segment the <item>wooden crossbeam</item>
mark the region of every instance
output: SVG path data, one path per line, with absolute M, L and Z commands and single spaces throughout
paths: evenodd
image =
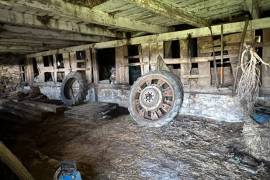
M 127 45 L 139 44 L 155 42 L 182 39 L 187 39 L 190 34 L 192 38 L 202 37 L 211 35 L 210 31 L 208 27 L 204 27 L 202 28 L 198 28 L 187 30 L 172 32 L 166 33 L 162 33 L 158 35 L 151 35 L 139 37 L 132 38 L 128 40 L 125 39 L 98 43 L 90 45 L 96 48 L 103 48 L 116 47 L 129 44 Z M 241 32 L 243 31 L 245 24 L 244 20 L 243 22 L 228 23 L 223 25 L 223 35 L 227 34 Z M 270 28 L 270 19 L 269 17 L 267 18 L 263 18 L 259 19 L 251 20 L 249 24 L 248 29 L 251 29 L 251 25 L 253 30 L 259 29 Z M 211 27 L 213 35 L 220 35 L 221 33 L 221 25 L 215 25 Z
M 90 26 L 83 24 L 78 24 L 71 21 L 66 21 L 59 19 L 54 19 L 53 17 L 47 16 L 39 16 L 31 14 L 19 12 L 17 12 L 13 10 L 4 9 L 0 9 L 0 22 L 5 23 L 7 23 L 17 25 L 33 27 L 38 28 L 48 29 L 66 31 L 84 34 L 89 35 L 94 35 L 110 37 L 117 37 L 119 38 L 124 37 L 116 33 L 104 28 L 92 26 Z
M 78 45 L 82 45 L 82 42 L 71 41 L 53 40 L 38 40 L 20 39 L 13 39 L 15 38 L 8 39 L 4 38 L 0 38 L 0 45 L 10 45 L 8 46 L 17 45 L 23 45 L 27 44 L 28 46 L 39 47 L 39 46 L 50 47 L 50 48 L 55 47 L 57 48 L 66 47 Z
M 3 37 L 1 38 L 0 39 L 0 44 L 5 44 L 3 43 L 10 44 L 42 44 L 47 44 L 64 45 L 82 45 L 83 42 L 79 41 L 69 41 L 63 40 L 47 39 L 30 39 L 14 38 Z
M 148 43 L 156 42 L 173 40 L 182 39 L 187 39 L 189 35 L 190 34 L 192 38 L 208 36 L 210 36 L 211 32 L 210 34 L 209 28 L 205 27 L 203 28 L 198 28 L 187 30 L 167 33 L 163 33 L 158 35 L 152 35 L 132 38 L 127 40 L 127 39 L 111 41 L 91 44 L 85 45 L 83 45 L 75 47 L 76 49 L 82 49 L 93 48 L 97 49 L 102 48 L 107 48 L 118 47 L 126 45 L 132 45 Z M 245 22 L 240 22 L 223 24 L 223 32 L 224 36 L 226 34 L 242 32 L 244 28 Z M 252 24 L 252 29 L 254 30 L 261 29 L 270 28 L 270 18 L 268 17 L 269 18 L 264 18 L 253 20 L 250 21 L 248 29 L 251 29 L 250 24 Z M 220 35 L 221 33 L 221 25 L 215 25 L 211 27 L 213 35 Z M 44 52 L 35 54 L 31 54 L 27 56 L 30 57 L 34 57 L 38 55 L 41 56 L 44 54 L 49 54 L 55 51 L 50 51 L 48 52 Z M 74 47 L 69 47 L 71 48 L 60 49 L 60 51 L 69 51 L 73 49 Z
M 103 12 L 91 9 L 87 7 L 77 5 L 66 2 L 63 0 L 38 1 L 28 0 L 10 0 L 8 1 L 4 0 L 0 0 L 0 5 L 7 6 L 20 9 L 20 7 L 25 8 L 32 9 L 45 12 L 51 15 L 70 18 L 76 18 L 82 21 L 82 22 L 91 23 L 117 28 L 120 28 L 124 30 L 137 31 L 143 31 L 147 32 L 156 33 L 167 32 L 171 30 L 170 28 L 156 25 L 153 25 L 129 19 L 122 17 L 113 17 L 113 16 Z
M 0 45 L 0 52 L 21 52 L 19 53 L 28 52 L 37 52 L 42 51 L 50 49 L 49 48 L 43 47 L 33 47 L 26 45 L 19 46 L 17 45 L 10 46 L 4 45 Z
M 146 0 L 148 1 L 142 0 L 125 0 L 125 1 L 136 4 L 136 5 L 140 7 L 148 10 L 156 14 L 158 14 L 175 20 L 179 22 L 180 23 L 184 23 L 189 24 L 196 27 L 204 27 L 208 26 L 208 22 L 207 20 L 200 17 L 196 17 L 196 16 L 187 12 L 182 8 L 178 7 L 178 5 L 174 3 L 167 3 L 163 1 L 151 0 Z
M 247 8 L 253 19 L 255 19 L 259 18 L 260 14 L 259 6 L 258 4 L 258 0 L 245 0 L 245 4 Z
M 71 41 L 90 42 L 101 42 L 105 41 L 112 40 L 111 38 L 100 36 L 92 36 L 75 33 L 68 32 L 50 31 L 51 30 L 38 29 L 27 27 L 16 26 L 8 25 L 4 25 L 0 26 L 0 37 L 5 38 L 12 38 L 16 39 L 20 38 L 25 39 L 34 39 L 39 40 L 37 39 L 50 40 L 64 40 Z

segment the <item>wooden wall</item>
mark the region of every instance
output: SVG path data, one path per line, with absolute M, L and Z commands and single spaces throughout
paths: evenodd
M 178 41 L 180 49 L 179 57 L 173 58 L 164 57 L 164 54 L 168 53 L 169 47 L 162 42 L 138 44 L 138 55 L 134 56 L 130 56 L 128 53 L 128 46 L 115 47 L 115 53 L 116 83 L 129 85 L 130 81 L 129 72 L 130 67 L 135 66 L 141 68 L 141 75 L 156 69 L 156 64 L 157 56 L 160 55 L 171 70 L 174 73 L 180 77 L 185 87 L 198 89 L 203 88 L 215 87 L 216 81 L 215 70 L 213 66 L 214 57 L 213 56 L 213 49 L 212 42 L 214 45 L 215 57 L 217 64 L 218 87 L 226 87 L 233 86 L 238 61 L 239 51 L 242 33 L 235 33 L 233 34 L 224 35 L 222 42 L 221 36 L 215 36 L 213 43 L 211 37 L 200 37 L 194 40 L 197 44 L 196 57 L 189 57 L 188 39 Z M 92 48 L 84 48 L 84 46 L 78 46 L 67 52 L 63 51 L 57 52 L 63 54 L 65 68 L 59 70 L 55 65 L 52 67 L 43 67 L 43 57 L 38 53 L 39 56 L 35 57 L 38 63 L 41 77 L 38 82 L 42 82 L 44 72 L 53 72 L 56 79 L 57 72 L 64 71 L 65 76 L 72 71 L 79 71 L 84 73 L 89 83 L 99 83 L 99 79 L 98 64 L 96 56 L 96 50 Z M 33 72 L 31 63 L 32 59 L 27 59 L 27 78 L 29 82 L 33 82 Z M 270 88 L 269 75 L 267 71 L 263 70 L 262 75 L 265 76 L 262 81 L 264 89 Z M 85 51 L 87 57 L 83 60 L 76 60 L 76 51 Z M 254 32 L 247 32 L 244 42 L 251 43 Z M 269 46 L 264 46 L 264 58 L 269 58 Z M 269 29 L 264 31 L 265 41 L 270 41 L 269 36 Z M 139 62 L 133 63 L 129 62 L 129 58 L 138 58 Z M 221 59 L 222 43 L 223 43 L 223 65 L 221 65 Z M 56 56 L 55 51 L 51 51 L 55 62 L 56 60 Z M 78 67 L 78 63 L 85 63 L 85 67 Z

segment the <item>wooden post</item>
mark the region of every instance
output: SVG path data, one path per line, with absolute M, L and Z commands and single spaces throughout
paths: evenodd
M 0 160 L 5 164 L 16 174 L 19 179 L 24 180 L 34 180 L 34 178 L 32 176 L 20 161 L 1 141 L 0 143 Z
M 57 67 L 56 54 L 51 55 L 53 56 L 53 70 L 52 73 L 51 71 L 52 75 L 54 82 L 57 82 Z
M 92 81 L 92 75 L 93 77 L 92 72 L 92 62 L 91 53 L 91 49 L 87 49 L 85 50 L 86 56 L 86 63 L 85 61 L 86 65 L 86 78 L 89 83 L 93 82 Z
M 98 84 L 99 80 L 99 69 L 97 59 L 97 50 L 94 48 L 91 49 L 92 54 L 93 72 L 94 83 L 97 84 Z
M 263 48 L 263 55 L 262 59 L 267 63 L 270 63 L 270 43 L 269 45 L 270 39 L 270 28 L 263 30 L 263 43 L 268 45 L 264 45 Z M 261 89 L 263 94 L 265 94 L 269 95 L 270 93 L 270 69 L 265 66 L 263 66 L 262 69 L 262 85 Z
M 220 81 L 221 85 L 221 87 L 224 83 L 224 74 L 223 59 L 223 55 L 224 43 L 223 28 L 223 24 L 221 24 L 221 64 L 220 71 L 221 69 L 220 75 L 221 83 Z
M 34 83 L 33 82 L 34 77 L 33 64 L 33 58 L 27 58 L 26 61 L 25 71 L 26 81 L 30 84 Z
M 148 43 L 144 43 L 146 44 L 141 44 L 141 54 L 140 58 L 143 60 L 141 60 L 143 63 L 143 68 L 142 75 L 149 72 L 150 70 L 150 44 Z
M 70 54 L 70 59 L 71 71 L 75 71 L 77 67 L 76 56 L 76 51 L 71 51 Z
M 61 55 L 63 55 L 64 66 L 65 76 L 67 76 L 70 72 L 71 71 L 70 58 L 69 52 L 65 52 Z

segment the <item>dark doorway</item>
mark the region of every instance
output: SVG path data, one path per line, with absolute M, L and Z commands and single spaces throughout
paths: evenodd
M 97 52 L 97 59 L 99 70 L 99 80 L 109 80 L 111 75 L 111 72 L 112 68 L 115 68 L 115 48 L 109 48 L 105 49 L 98 49 Z

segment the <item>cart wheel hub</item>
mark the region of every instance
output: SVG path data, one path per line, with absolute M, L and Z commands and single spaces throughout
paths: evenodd
M 161 90 L 158 87 L 154 86 L 151 85 L 144 88 L 141 93 L 139 98 L 140 102 L 140 104 L 145 110 L 150 111 L 155 110 L 159 107 L 162 102 L 163 97 L 162 94 Z

